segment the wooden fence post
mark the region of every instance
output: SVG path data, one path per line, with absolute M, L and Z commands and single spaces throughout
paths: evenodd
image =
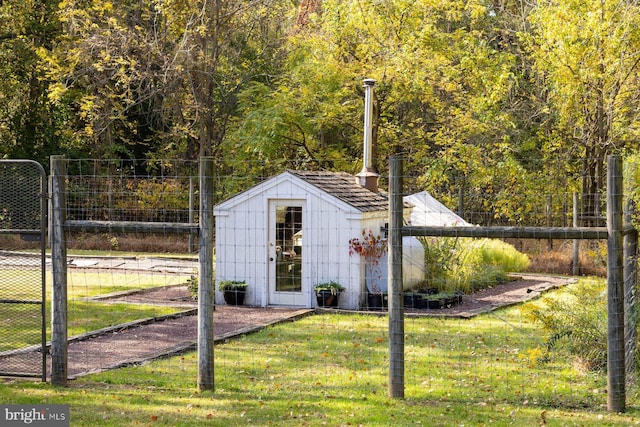
M 573 243 L 573 257 L 572 274 L 575 276 L 579 275 L 579 240 L 574 238 Z M 579 225 L 579 206 L 578 193 L 574 191 L 573 196 L 573 227 L 578 229 Z
M 607 221 L 608 239 L 607 250 L 608 314 L 608 346 L 607 351 L 608 397 L 608 410 L 612 412 L 624 412 L 626 399 L 625 384 L 624 299 L 623 256 L 623 219 L 622 198 L 623 194 L 622 161 L 620 156 L 609 156 L 607 174 Z
M 67 386 L 68 360 L 68 346 L 67 342 L 68 336 L 67 326 L 68 322 L 67 311 L 67 265 L 66 244 L 64 228 L 64 224 L 66 217 L 66 196 L 65 191 L 66 165 L 64 156 L 51 156 L 50 160 L 51 178 L 51 213 L 52 217 L 50 222 L 52 227 L 51 238 L 51 250 L 53 283 L 52 292 L 51 359 L 52 364 L 51 371 L 51 385 Z
M 199 265 L 198 288 L 198 377 L 197 382 L 198 390 L 214 390 L 214 332 L 213 327 L 214 299 L 213 250 L 214 223 L 213 216 L 214 185 L 213 172 L 213 157 L 202 157 L 200 161 L 199 175 L 200 193 L 199 216 Z
M 388 278 L 389 298 L 389 398 L 404 398 L 404 311 L 402 274 L 402 261 L 403 253 L 402 242 L 403 208 L 402 190 L 403 186 L 402 176 L 403 170 L 401 157 L 391 156 L 390 161 L 389 215 L 388 238 L 389 245 L 388 268 L 389 274 Z
M 194 219 L 194 201 L 195 197 L 194 190 L 194 180 L 190 173 L 189 180 L 189 203 L 188 222 L 193 225 Z M 188 249 L 189 253 L 195 253 L 194 242 L 194 233 L 190 231 L 188 241 Z
M 636 305 L 636 293 L 638 274 L 638 232 L 633 224 L 636 216 L 636 201 L 631 197 L 635 192 L 637 185 L 635 181 L 637 174 L 637 162 L 632 160 L 625 162 L 623 169 L 624 179 L 624 192 L 626 199 L 624 218 L 624 289 L 625 342 L 626 383 L 629 385 L 635 382 L 637 373 L 636 365 L 637 361 L 637 331 L 638 311 Z
M 638 316 L 636 305 L 636 291 L 638 271 L 638 232 L 633 226 L 633 218 L 635 214 L 635 203 L 630 198 L 627 202 L 624 216 L 625 220 L 624 227 L 626 231 L 624 237 L 624 305 L 625 327 L 625 349 L 626 379 L 627 383 L 635 379 L 636 369 L 637 334 L 636 327 Z

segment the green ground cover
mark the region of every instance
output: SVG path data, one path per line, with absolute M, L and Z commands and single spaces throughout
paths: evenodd
M 197 356 L 192 353 L 147 364 L 87 376 L 71 382 L 68 388 L 54 388 L 47 384 L 19 380 L 5 381 L 0 388 L 0 401 L 15 403 L 61 403 L 70 405 L 72 425 L 111 426 L 155 425 L 178 426 L 214 425 L 225 426 L 343 426 L 403 426 L 407 425 L 454 426 L 506 425 L 525 426 L 640 426 L 640 409 L 636 387 L 627 389 L 628 410 L 624 415 L 606 412 L 606 378 L 604 374 L 582 370 L 568 354 L 558 351 L 542 362 L 540 356 L 547 338 L 540 325 L 531 321 L 521 305 L 472 319 L 406 318 L 405 370 L 406 399 L 396 400 L 387 398 L 387 317 L 332 314 L 315 315 L 298 321 L 274 326 L 257 333 L 218 345 L 215 349 L 216 392 L 196 392 Z
M 138 304 L 116 303 L 110 303 L 98 300 L 87 300 L 83 298 L 114 293 L 145 289 L 176 284 L 186 284 L 189 275 L 173 275 L 147 274 L 140 272 L 109 273 L 81 271 L 70 271 L 68 275 L 69 325 L 69 336 L 85 333 L 106 327 L 121 324 L 140 319 L 149 318 L 177 312 L 183 310 L 179 308 Z
M 114 304 L 97 300 L 86 300 L 86 298 L 117 292 L 123 292 L 176 284 L 186 284 L 189 275 L 174 275 L 146 274 L 142 272 L 93 272 L 82 270 L 68 270 L 68 335 L 72 336 L 131 321 L 174 313 L 183 309 L 160 306 L 126 304 L 122 303 Z M 0 304 L 0 351 L 10 350 L 40 343 L 40 305 Z M 39 299 L 38 275 L 35 275 L 36 285 L 30 286 L 3 287 L 2 297 L 8 299 Z M 32 273 L 16 270 L 0 270 L 0 283 L 11 283 L 14 277 Z M 47 278 L 47 302 L 45 313 L 51 313 L 51 285 L 52 281 L 50 273 Z M 47 339 L 50 339 L 50 325 L 47 324 Z
M 132 271 L 120 273 L 116 272 L 95 272 L 79 270 L 68 272 L 68 296 L 69 300 L 108 294 L 115 292 L 121 292 L 151 288 L 175 284 L 185 284 L 190 276 L 188 275 L 175 275 L 149 274 L 142 272 Z M 48 278 L 48 284 L 53 283 Z M 49 284 L 48 291 L 51 292 Z

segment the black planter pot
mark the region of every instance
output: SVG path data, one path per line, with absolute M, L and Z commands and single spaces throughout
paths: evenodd
M 229 305 L 243 305 L 246 293 L 246 290 L 227 290 L 223 292 L 225 302 Z
M 407 308 L 414 309 L 412 308 L 417 308 L 417 301 L 419 297 L 417 294 L 411 293 L 405 293 L 403 297 L 404 297 L 404 307 Z
M 445 307 L 449 307 L 457 305 L 462 303 L 462 296 L 461 294 L 457 294 L 446 298 L 445 303 Z
M 332 308 L 336 308 L 338 305 L 339 293 L 333 293 L 329 290 L 321 290 L 316 292 L 317 299 L 317 303 L 318 307 Z
M 431 299 L 427 300 L 426 308 L 429 309 L 440 309 L 443 307 L 444 303 L 444 299 Z
M 435 298 L 427 299 L 425 308 L 432 309 L 438 309 L 449 308 L 456 305 L 462 303 L 462 295 L 456 294 L 457 295 L 448 296 L 436 299 Z
M 388 298 L 387 294 L 382 294 L 378 293 L 374 294 L 370 293 L 367 296 L 368 310 L 383 310 L 387 309 L 388 305 Z
M 423 309 L 427 308 L 427 301 L 423 293 L 404 293 L 404 307 L 411 309 Z

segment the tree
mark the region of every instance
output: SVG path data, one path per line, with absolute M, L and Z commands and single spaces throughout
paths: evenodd
M 184 66 L 189 76 L 189 85 L 192 90 L 198 130 L 200 156 L 218 154 L 224 141 L 229 124 L 235 113 L 237 105 L 237 94 L 251 81 L 268 82 L 274 59 L 276 64 L 278 59 L 277 51 L 287 27 L 284 25 L 289 14 L 284 2 L 276 0 L 233 1 L 210 0 L 204 2 L 192 25 L 187 25 L 181 35 L 190 51 L 183 51 L 185 61 Z
M 92 144 L 87 152 L 96 157 L 160 157 L 167 156 L 193 159 L 203 155 L 219 155 L 229 125 L 235 113 L 237 92 L 248 82 L 267 78 L 272 61 L 277 61 L 276 51 L 283 22 L 282 15 L 286 3 L 280 0 L 226 1 L 220 0 L 143 2 L 132 0 L 115 3 L 92 0 L 62 2 L 60 15 L 67 35 L 58 46 L 57 53 L 50 58 L 58 83 L 52 95 L 57 101 L 71 105 L 75 110 L 72 125 L 81 146 L 83 142 Z
M 48 77 L 46 64 L 42 54 L 50 50 L 60 32 L 60 27 L 55 15 L 55 7 L 58 2 L 48 0 L 36 1 L 23 1 L 6 0 L 0 3 L 0 157 L 17 158 L 34 158 L 44 164 L 48 164 L 48 155 L 58 152 L 63 143 L 62 124 L 66 112 L 52 105 L 47 96 L 51 82 Z
M 362 155 L 362 78 L 369 77 L 378 80 L 375 88 L 374 157 L 379 171 L 383 172 L 388 154 L 401 153 L 408 155 L 412 172 L 424 175 L 421 184 L 444 192 L 451 181 L 463 175 L 469 187 L 481 192 L 488 190 L 487 176 L 495 176 L 493 165 L 515 163 L 501 158 L 510 154 L 508 131 L 514 123 L 503 107 L 513 84 L 514 54 L 492 43 L 497 34 L 492 25 L 493 11 L 480 1 L 464 2 L 447 1 L 439 2 L 395 0 L 384 2 L 357 0 L 344 1 L 324 0 L 315 13 L 305 14 L 304 28 L 297 28 L 287 44 L 288 62 L 274 92 L 262 87 L 242 98 L 247 113 L 239 139 L 249 153 L 266 158 L 280 157 L 283 151 L 291 164 L 358 172 Z M 430 166 L 434 157 L 438 159 L 438 173 Z
M 626 2 L 614 0 L 588 0 L 550 1 L 540 1 L 529 19 L 532 25 L 531 52 L 540 80 L 548 90 L 549 108 L 554 111 L 553 141 L 565 150 L 576 165 L 582 180 L 583 206 L 584 214 L 593 220 L 600 212 L 599 193 L 604 189 L 605 165 L 606 155 L 634 146 L 638 136 L 638 113 L 640 105 L 637 88 L 640 59 L 640 9 L 636 2 Z

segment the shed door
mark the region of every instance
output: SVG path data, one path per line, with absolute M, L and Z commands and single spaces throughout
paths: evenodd
M 269 238 L 269 305 L 307 306 L 305 295 L 305 285 L 303 281 L 303 238 L 302 234 L 303 226 L 303 213 L 304 201 L 284 200 L 272 200 L 269 204 L 270 221 Z

